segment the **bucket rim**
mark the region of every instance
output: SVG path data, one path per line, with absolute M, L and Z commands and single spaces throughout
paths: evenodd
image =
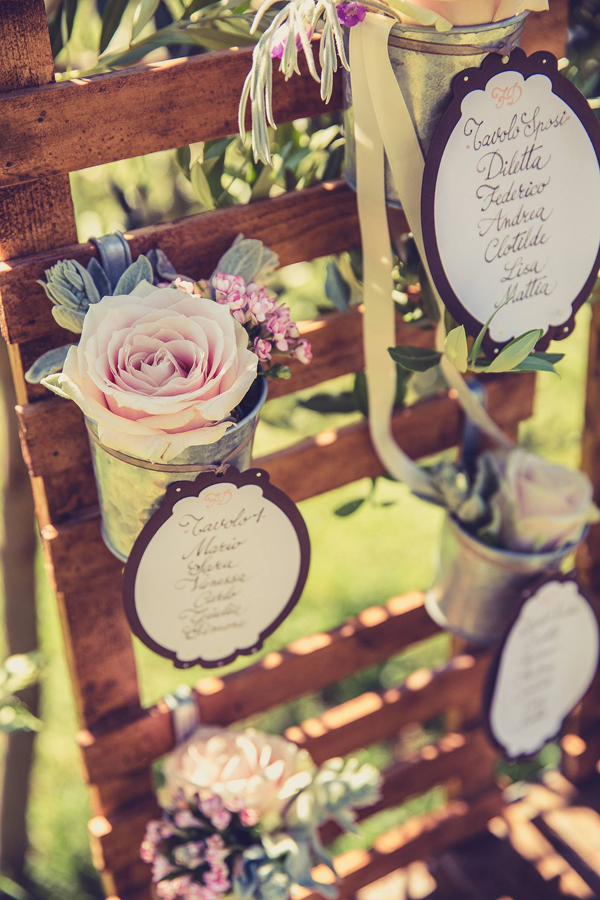
M 165 463 L 158 462 L 154 463 L 149 460 L 127 454 L 104 445 L 97 435 L 97 423 L 85 416 L 85 423 L 91 441 L 97 444 L 102 450 L 131 465 L 160 472 L 205 472 L 207 468 L 206 464 L 182 463 Z M 258 416 L 267 398 L 268 388 L 267 378 L 263 371 L 259 371 L 248 392 L 248 394 L 258 382 L 260 386 L 260 393 L 251 410 L 239 421 L 226 431 L 223 437 L 228 437 L 235 431 L 240 430 Z
M 453 516 L 447 514 L 444 525 L 452 531 L 459 542 L 466 544 L 476 553 L 482 557 L 508 567 L 515 564 L 522 565 L 526 563 L 537 561 L 542 569 L 563 559 L 575 550 L 584 541 L 589 529 L 589 525 L 585 528 L 579 541 L 568 544 L 561 548 L 556 550 L 533 553 L 511 551 L 485 544 L 461 526 Z
M 530 10 L 526 10 L 516 15 L 496 22 L 473 25 L 453 26 L 448 31 L 442 32 L 436 30 L 433 26 L 405 23 L 398 23 L 393 26 L 389 35 L 406 36 L 408 32 L 417 34 L 421 36 L 426 35 L 432 36 L 439 39 L 439 43 L 443 44 L 446 37 L 450 35 L 471 34 L 478 34 L 496 30 L 506 28 L 512 25 L 516 26 L 524 22 L 529 14 Z

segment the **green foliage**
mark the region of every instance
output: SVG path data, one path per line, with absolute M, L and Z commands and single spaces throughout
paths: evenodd
M 388 351 L 393 360 L 404 369 L 411 372 L 424 372 L 434 367 L 439 364 L 442 354 L 432 349 L 406 345 L 402 345 L 394 348 L 388 348 Z
M 269 281 L 279 264 L 279 257 L 259 240 L 243 238 L 243 235 L 238 235 L 233 244 L 220 259 L 214 271 L 242 277 L 246 283 L 255 282 L 265 283 Z
M 69 344 L 62 347 L 49 350 L 36 361 L 25 374 L 26 381 L 31 384 L 36 384 L 41 383 L 42 379 L 61 371 L 68 352 L 71 347 L 76 346 L 75 344 Z
M 8 734 L 19 731 L 34 731 L 39 729 L 40 722 L 14 694 L 34 684 L 38 680 L 41 662 L 40 656 L 35 653 L 15 655 L 8 657 L 0 667 L 0 731 Z

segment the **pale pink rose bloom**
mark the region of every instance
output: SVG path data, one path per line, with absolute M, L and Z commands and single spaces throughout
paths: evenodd
M 269 813 L 279 813 L 290 799 L 286 793 L 297 779 L 290 784 L 290 780 L 315 769 L 308 753 L 280 736 L 262 733 L 250 729 L 240 732 L 214 728 L 199 728 L 188 740 L 176 748 L 167 758 L 164 769 L 167 792 L 174 792 L 181 787 L 191 798 L 199 790 L 206 789 L 218 794 L 226 806 L 239 807 L 239 799 L 243 798 L 244 807 L 252 809 L 259 816 Z
M 86 315 L 79 344 L 69 350 L 62 372 L 57 378 L 60 391 L 77 403 L 88 418 L 97 424 L 99 440 L 106 446 L 143 459 L 168 462 L 192 446 L 213 443 L 222 437 L 230 425 L 229 414 L 243 399 L 256 377 L 258 359 L 248 348 L 248 334 L 224 307 L 207 298 L 192 296 L 173 288 L 159 289 L 143 281 L 131 295 L 107 297 L 90 307 Z
M 434 12 L 446 19 L 454 26 L 462 26 L 484 24 L 501 21 L 514 16 L 524 10 L 543 11 L 548 9 L 548 0 L 410 0 L 417 6 Z M 401 13 L 402 20 L 407 23 L 415 23 L 411 17 Z
M 557 550 L 580 540 L 587 525 L 598 520 L 599 514 L 592 498 L 593 490 L 590 480 L 584 473 L 550 463 L 537 455 L 518 448 L 505 454 L 494 454 L 503 473 L 499 492 L 495 495 L 494 502 L 500 510 L 502 524 L 500 534 L 503 549 L 524 552 L 539 552 Z
M 294 358 L 305 364 L 309 364 L 312 360 L 313 356 L 311 346 L 307 340 L 303 339 L 295 346 L 293 353 Z

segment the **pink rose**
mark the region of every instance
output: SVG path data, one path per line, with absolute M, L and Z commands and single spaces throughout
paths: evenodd
M 587 525 L 599 520 L 599 514 L 592 498 L 593 491 L 591 482 L 584 473 L 550 463 L 535 454 L 517 448 L 506 454 L 494 454 L 502 473 L 500 487 L 492 502 L 499 511 L 501 519 L 500 539 L 503 549 L 524 552 L 543 552 L 556 550 L 579 542 Z
M 143 281 L 130 295 L 106 297 L 88 308 L 79 345 L 70 349 L 61 374 L 50 377 L 46 383 L 55 392 L 74 400 L 90 420 L 97 424 L 99 440 L 107 446 L 142 459 L 167 462 L 178 456 L 189 447 L 218 441 L 230 425 L 229 415 L 243 399 L 256 377 L 258 359 L 247 347 L 248 335 L 226 308 L 211 300 L 171 288 L 156 288 Z
M 258 817 L 268 813 L 279 813 L 289 800 L 288 790 L 295 782 L 290 780 L 312 771 L 314 767 L 308 753 L 280 736 L 262 733 L 250 729 L 240 732 L 215 728 L 201 727 L 185 742 L 176 748 L 166 759 L 164 770 L 167 791 L 173 793 L 182 788 L 191 799 L 202 788 L 217 793 L 227 808 L 239 808 L 240 797 L 245 809 L 252 809 Z M 220 846 L 216 841 L 211 846 L 208 839 L 209 851 L 218 851 Z

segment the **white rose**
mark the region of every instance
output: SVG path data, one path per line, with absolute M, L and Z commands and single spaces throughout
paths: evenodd
M 504 549 L 523 552 L 541 552 L 557 550 L 579 542 L 587 525 L 600 519 L 598 510 L 593 501 L 593 489 L 590 480 L 584 473 L 551 463 L 536 455 L 520 449 L 516 449 L 505 455 L 496 456 L 502 473 L 500 489 L 493 499 L 501 514 L 500 542 Z

